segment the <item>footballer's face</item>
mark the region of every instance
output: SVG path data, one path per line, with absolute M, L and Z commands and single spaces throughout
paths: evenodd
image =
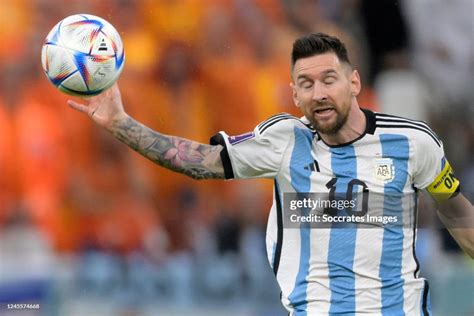
M 292 73 L 292 80 L 293 98 L 295 103 L 317 131 L 324 134 L 335 134 L 343 127 L 347 120 L 351 106 L 356 103 L 355 98 L 360 93 L 360 78 L 357 71 L 353 70 L 349 64 L 340 62 L 336 54 L 329 52 L 327 53 L 299 59 L 295 63 Z

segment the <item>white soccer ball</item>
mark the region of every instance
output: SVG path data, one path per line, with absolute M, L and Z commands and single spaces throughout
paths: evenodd
M 78 14 L 67 17 L 54 26 L 46 38 L 42 48 L 41 56 L 43 69 L 48 79 L 60 90 L 71 95 L 86 97 L 96 95 L 108 88 L 117 80 L 123 68 L 125 57 L 122 41 L 117 31 L 110 23 L 99 17 L 86 14 Z

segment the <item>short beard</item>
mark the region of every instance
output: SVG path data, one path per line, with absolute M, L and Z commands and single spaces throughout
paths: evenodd
M 348 113 L 345 113 L 345 115 L 341 114 L 338 111 L 337 114 L 336 121 L 332 124 L 328 126 L 321 126 L 313 116 L 310 121 L 317 132 L 324 134 L 327 134 L 331 135 L 335 134 L 343 127 L 346 122 L 348 117 Z

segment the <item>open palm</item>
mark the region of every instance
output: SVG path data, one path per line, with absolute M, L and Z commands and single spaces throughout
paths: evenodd
M 99 125 L 108 128 L 112 125 L 114 121 L 126 116 L 123 106 L 119 89 L 117 83 L 116 83 L 108 89 L 100 94 L 89 99 L 88 105 L 82 104 L 68 99 L 68 105 L 76 110 L 86 114 L 95 122 Z

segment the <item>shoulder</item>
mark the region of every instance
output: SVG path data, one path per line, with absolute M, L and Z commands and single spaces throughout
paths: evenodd
M 416 144 L 430 145 L 442 148 L 442 142 L 433 130 L 429 126 L 426 122 L 393 115 L 374 112 L 376 130 L 380 133 L 391 133 L 402 134 L 408 137 Z
M 256 126 L 255 131 L 258 135 L 263 136 L 273 135 L 278 134 L 284 134 L 288 135 L 288 133 L 293 131 L 296 128 L 307 130 L 308 132 L 315 133 L 313 128 L 305 118 L 299 118 L 290 114 L 284 112 L 272 116 L 262 122 Z

